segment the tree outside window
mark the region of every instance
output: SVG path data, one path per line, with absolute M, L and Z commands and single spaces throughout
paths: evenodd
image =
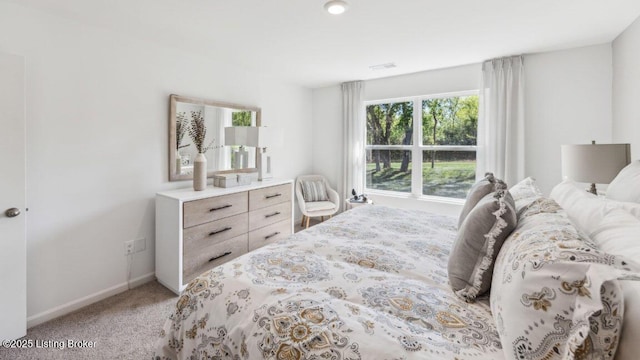
M 392 102 L 380 102 L 366 104 L 367 131 L 366 160 L 366 187 L 371 190 L 379 190 L 410 193 L 420 196 L 425 195 L 458 198 L 464 199 L 468 190 L 475 180 L 475 165 L 478 110 L 478 95 L 462 95 L 457 96 L 435 97 L 418 97 Z M 422 172 L 414 176 L 414 169 Z M 413 129 L 418 129 L 417 135 Z

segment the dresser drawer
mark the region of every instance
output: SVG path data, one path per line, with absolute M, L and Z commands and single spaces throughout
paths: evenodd
M 199 275 L 214 267 L 230 261 L 249 251 L 249 238 L 251 233 L 252 249 L 283 237 L 292 231 L 293 182 L 289 179 L 275 180 L 254 183 L 236 188 L 209 187 L 203 191 L 194 191 L 190 188 L 174 190 L 158 193 L 156 197 L 155 274 L 159 282 L 178 294 L 185 289 L 187 283 Z M 250 218 L 253 223 L 250 229 Z M 249 211 L 250 205 L 253 211 Z
M 281 239 L 287 238 L 292 232 L 291 226 L 292 228 L 291 220 L 287 219 L 271 225 L 266 226 L 250 232 L 249 235 L 249 251 L 252 251 L 258 248 Z
M 249 212 L 249 231 L 253 230 L 291 218 L 291 211 L 292 211 L 290 202 L 286 202 L 265 208 L 260 209 Z
M 248 232 L 248 212 L 240 214 L 192 227 L 184 230 L 183 235 L 183 246 L 185 253 L 190 252 L 196 253 L 202 249 Z
M 183 263 L 183 283 L 185 284 L 202 273 L 208 270 L 231 260 L 248 252 L 248 236 L 246 233 L 242 235 L 204 248 L 196 252 L 184 252 Z
M 190 201 L 184 203 L 183 220 L 183 227 L 187 228 L 214 220 L 242 213 L 248 211 L 248 196 L 247 192 L 237 193 L 213 197 L 205 199 Z
M 284 184 L 255 190 L 251 190 L 249 193 L 249 209 L 250 211 L 270 206 L 276 204 L 291 201 L 292 184 Z

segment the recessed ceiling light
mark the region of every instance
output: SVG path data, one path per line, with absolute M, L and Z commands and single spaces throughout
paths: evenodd
M 375 71 L 376 70 L 380 70 L 394 68 L 396 67 L 396 64 L 392 62 L 390 63 L 381 64 L 377 65 L 369 66 L 370 69 Z
M 333 15 L 336 15 L 344 13 L 347 9 L 348 8 L 348 4 L 344 1 L 340 0 L 331 0 L 327 2 L 326 2 L 324 6 L 327 12 L 328 12 Z

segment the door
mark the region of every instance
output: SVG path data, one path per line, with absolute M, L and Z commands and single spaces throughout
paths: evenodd
M 0 320 L 0 340 L 15 339 L 26 335 L 26 265 L 25 176 L 25 72 L 24 58 L 18 56 L 0 53 Z

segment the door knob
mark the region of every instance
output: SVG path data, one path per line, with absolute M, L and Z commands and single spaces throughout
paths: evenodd
M 21 212 L 20 211 L 18 208 L 10 208 L 5 211 L 5 215 L 10 218 L 16 217 L 20 215 Z

